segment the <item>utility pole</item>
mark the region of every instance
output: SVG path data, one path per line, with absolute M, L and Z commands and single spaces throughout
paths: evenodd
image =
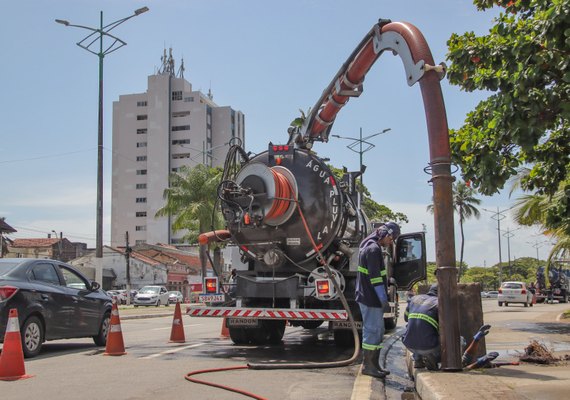
M 361 175 L 360 176 L 360 181 L 363 188 L 363 168 L 365 168 L 363 164 L 363 154 L 376 146 L 367 140 L 387 132 L 391 130 L 391 128 L 386 128 L 381 131 L 367 136 L 363 138 L 362 135 L 362 127 L 360 127 L 359 134 L 359 138 L 352 137 L 348 137 L 337 135 L 332 135 L 330 136 L 342 139 L 352 140 L 353 142 L 346 146 L 349 150 L 359 154 L 359 163 Z M 358 205 L 360 208 L 362 194 L 360 192 Z M 363 143 L 366 143 L 366 148 L 363 149 Z M 354 148 L 358 146 L 358 151 Z
M 125 249 L 126 267 L 126 276 L 127 284 L 126 282 L 127 297 L 126 302 L 127 300 L 127 305 L 130 305 L 131 301 L 131 290 L 130 269 L 130 255 L 132 251 L 132 249 L 129 245 L 129 236 L 128 231 L 126 231 L 125 236 L 126 245 Z
M 493 214 L 491 218 L 496 220 L 497 222 L 498 243 L 499 255 L 499 285 L 501 285 L 503 281 L 502 278 L 502 266 L 501 243 L 501 236 L 500 221 L 506 218 L 505 214 L 503 213 L 507 210 L 500 211 L 499 207 L 497 207 L 497 211 L 496 212 L 483 208 L 483 210 L 489 212 L 493 212 Z
M 510 238 L 514 237 L 515 236 L 509 228 L 507 226 L 507 230 L 504 232 L 503 236 L 507 237 L 508 249 L 508 257 L 509 275 L 509 279 L 512 279 L 513 272 L 512 263 L 511 265 L 510 246 Z M 515 231 L 519 229 L 521 228 L 516 228 Z
M 97 56 L 99 63 L 99 67 L 98 74 L 99 78 L 98 105 L 98 141 L 97 174 L 96 224 L 96 247 L 95 258 L 103 258 L 102 242 L 103 232 L 103 60 L 106 55 L 117 50 L 126 45 L 126 42 L 109 33 L 113 29 L 130 19 L 148 11 L 148 7 L 143 7 L 138 9 L 131 15 L 108 24 L 104 26 L 103 19 L 103 11 L 100 12 L 100 24 L 98 28 L 91 27 L 73 24 L 66 20 L 57 19 L 54 21 L 67 27 L 74 27 L 87 30 L 91 32 L 79 42 L 76 44 L 83 49 Z M 104 45 L 105 39 L 109 41 L 110 45 Z
M 540 261 L 539 260 L 539 248 L 543 246 L 547 241 L 544 241 L 540 242 L 537 240 L 536 239 L 535 243 L 530 242 L 526 242 L 536 249 L 536 254 L 537 266 Z

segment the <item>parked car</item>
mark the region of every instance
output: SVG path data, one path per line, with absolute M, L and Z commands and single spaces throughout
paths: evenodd
M 117 301 L 118 304 L 126 304 L 127 302 L 126 291 L 120 290 L 108 290 L 107 293 L 108 294 Z
M 162 305 L 169 306 L 169 296 L 167 288 L 164 286 L 153 285 L 149 285 L 141 288 L 136 295 L 134 299 L 134 307 L 143 306 L 158 306 Z
M 169 303 L 170 303 L 174 304 L 178 302 L 183 303 L 183 296 L 181 292 L 179 291 L 169 291 Z
M 39 354 L 45 341 L 74 338 L 91 337 L 97 346 L 105 346 L 109 328 L 112 303 L 112 298 L 103 291 L 98 283 L 91 281 L 72 266 L 62 262 L 48 259 L 0 258 L 0 343 L 4 340 L 10 309 L 17 309 L 24 357 L 30 358 Z
M 505 307 L 513 303 L 517 303 L 524 304 L 524 307 L 533 306 L 533 301 L 532 303 L 533 294 L 529 291 L 524 282 L 512 281 L 508 282 L 503 282 L 498 292 L 498 305 L 502 306 L 504 302 Z
M 491 291 L 487 292 L 487 298 L 496 298 L 498 297 L 498 293 L 500 292 L 497 291 Z

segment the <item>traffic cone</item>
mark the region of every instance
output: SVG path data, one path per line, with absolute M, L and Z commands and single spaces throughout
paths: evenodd
M 9 316 L 5 335 L 3 348 L 0 357 L 0 380 L 10 381 L 30 378 L 34 375 L 26 375 L 25 372 L 24 358 L 20 333 L 17 309 L 14 308 L 9 310 Z
M 173 321 L 170 338 L 169 342 L 174 343 L 185 343 L 185 337 L 183 323 L 182 319 L 180 302 L 177 301 L 174 314 Z
M 104 355 L 117 356 L 127 354 L 125 351 L 123 339 L 120 322 L 119 314 L 116 300 L 113 300 L 109 330 L 107 337 L 106 348 Z
M 223 318 L 221 333 L 220 336 L 222 338 L 228 338 L 230 337 L 229 330 L 226 324 L 226 317 Z

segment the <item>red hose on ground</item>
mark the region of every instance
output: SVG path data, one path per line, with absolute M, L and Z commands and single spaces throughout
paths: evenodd
M 196 375 L 206 373 L 220 372 L 224 371 L 244 369 L 250 369 L 246 364 L 242 366 L 238 366 L 221 368 L 207 369 L 194 371 L 189 373 L 185 375 L 185 379 L 191 382 L 201 384 L 207 385 L 219 388 L 225 390 L 237 393 L 254 399 L 261 400 L 267 400 L 267 398 L 261 397 L 252 393 L 239 389 L 211 382 L 200 380 L 195 378 L 191 378 L 192 375 Z

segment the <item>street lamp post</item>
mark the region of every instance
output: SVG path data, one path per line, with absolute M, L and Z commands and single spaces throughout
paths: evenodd
M 507 226 L 507 230 L 502 234 L 507 238 L 508 253 L 508 257 L 509 275 L 509 279 L 512 279 L 513 271 L 512 264 L 511 266 L 510 246 L 510 238 L 514 237 L 515 236 L 513 232 Z M 515 231 L 521 228 L 518 228 L 513 231 Z
M 498 251 L 499 259 L 499 284 L 502 284 L 503 280 L 502 279 L 502 265 L 501 242 L 501 236 L 500 221 L 506 218 L 504 214 L 504 212 L 508 210 L 506 210 L 500 211 L 499 207 L 497 207 L 497 211 L 496 212 L 483 208 L 483 210 L 489 212 L 493 212 L 493 214 L 491 218 L 496 220 L 497 222 L 498 241 L 498 245 L 499 253 Z
M 98 29 L 81 25 L 76 25 L 64 20 L 57 19 L 54 21 L 69 27 L 75 27 L 85 29 L 91 31 L 90 34 L 77 43 L 78 46 L 99 57 L 99 91 L 98 114 L 98 148 L 97 171 L 97 197 L 96 206 L 97 210 L 96 221 L 96 258 L 102 258 L 102 243 L 103 229 L 102 225 L 103 215 L 103 60 L 106 55 L 121 48 L 126 45 L 126 42 L 110 34 L 109 32 L 124 22 L 149 10 L 146 6 L 134 11 L 133 15 L 118 20 L 107 25 L 103 25 L 103 11 L 100 12 L 100 26 Z M 103 47 L 104 37 L 110 38 L 111 43 L 107 48 Z M 97 47 L 97 43 L 99 44 L 97 52 L 92 49 Z
M 363 138 L 362 135 L 362 127 L 360 127 L 360 131 L 359 138 L 341 136 L 339 135 L 332 135 L 330 136 L 342 139 L 352 140 L 354 142 L 346 146 L 348 149 L 359 154 L 360 171 L 362 172 L 363 162 L 363 154 L 376 146 L 372 143 L 368 141 L 368 140 L 374 137 L 387 132 L 391 130 L 391 128 L 387 128 L 381 131 Z M 363 174 L 360 177 L 361 184 L 363 184 Z M 363 149 L 363 143 L 364 143 L 368 146 Z M 358 146 L 358 151 L 354 148 Z

